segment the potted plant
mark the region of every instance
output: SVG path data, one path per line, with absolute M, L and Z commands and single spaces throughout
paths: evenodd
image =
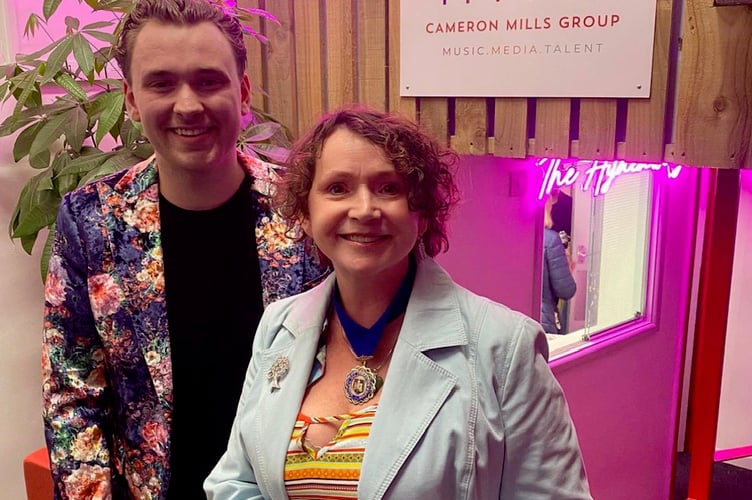
M 44 280 L 58 206 L 66 193 L 94 179 L 128 167 L 150 156 L 153 151 L 139 124 L 128 117 L 124 107 L 122 76 L 114 60 L 114 46 L 125 16 L 133 7 L 133 0 L 76 0 L 108 20 L 83 24 L 79 17 L 65 16 L 65 34 L 59 40 L 48 36 L 47 26 L 63 0 L 43 0 L 42 15 L 32 14 L 26 23 L 24 37 L 46 36 L 52 41 L 38 52 L 17 55 L 15 61 L 0 67 L 0 102 L 15 101 L 12 112 L 0 126 L 0 137 L 17 133 L 13 148 L 13 156 L 16 163 L 27 157 L 30 166 L 40 171 L 23 186 L 9 225 L 10 238 L 19 239 L 24 250 L 30 255 L 41 231 L 50 228 L 41 259 L 41 272 Z M 275 163 L 285 159 L 290 138 L 287 129 L 260 110 L 254 109 L 238 140 L 239 149 Z M 266 10 L 242 8 L 232 1 L 206 0 L 221 5 L 239 18 L 247 35 L 265 44 L 266 38 L 247 24 L 254 18 L 278 23 Z

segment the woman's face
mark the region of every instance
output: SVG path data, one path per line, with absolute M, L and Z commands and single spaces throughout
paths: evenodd
M 419 214 L 409 210 L 407 185 L 381 148 L 344 127 L 339 127 L 324 143 L 320 157 L 316 160 L 314 176 L 308 199 L 308 216 L 303 222 L 303 229 L 314 241 L 320 251 L 330 259 L 339 276 L 349 275 L 357 278 L 401 279 L 407 268 L 408 257 L 426 226 Z

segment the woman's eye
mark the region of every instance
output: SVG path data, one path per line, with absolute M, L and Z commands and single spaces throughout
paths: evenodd
M 344 185 L 340 184 L 331 184 L 327 189 L 327 193 L 334 195 L 339 195 L 344 193 L 345 189 Z
M 398 184 L 394 183 L 390 183 L 383 185 L 381 191 L 384 193 L 389 195 L 398 194 L 401 192 L 400 186 Z

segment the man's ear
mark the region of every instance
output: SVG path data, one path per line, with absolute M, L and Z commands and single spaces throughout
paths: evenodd
M 248 115 L 251 111 L 251 86 L 250 81 L 248 75 L 244 74 L 241 80 L 241 115 Z
M 125 103 L 126 109 L 131 120 L 138 122 L 140 122 L 140 113 L 136 104 L 132 88 L 128 83 L 127 80 L 123 80 L 123 90 L 125 97 Z

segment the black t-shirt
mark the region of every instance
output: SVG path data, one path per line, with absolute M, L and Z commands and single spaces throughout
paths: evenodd
M 168 495 L 170 499 L 205 499 L 202 483 L 225 450 L 250 357 L 254 333 L 263 311 L 259 266 L 255 236 L 255 207 L 250 187 L 251 179 L 247 177 L 234 196 L 219 208 L 203 211 L 183 210 L 160 197 L 161 232 L 164 260 L 165 285 L 173 380 L 173 404 L 170 467 L 171 476 Z

